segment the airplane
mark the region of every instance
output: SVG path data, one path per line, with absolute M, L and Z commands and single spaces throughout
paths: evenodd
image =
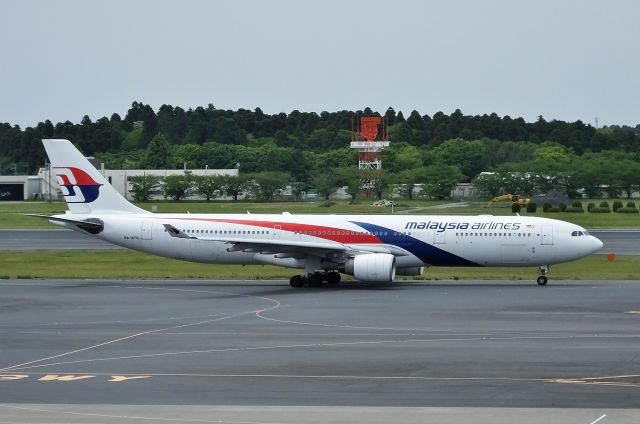
M 266 264 L 300 269 L 304 272 L 289 279 L 292 287 L 320 287 L 324 284 L 334 285 L 340 282 L 342 273 L 361 281 L 391 283 L 397 275 L 418 276 L 429 266 L 502 267 L 538 267 L 537 284 L 547 285 L 549 265 L 575 260 L 591 254 L 602 248 L 603 243 L 580 226 L 554 219 L 521 216 L 357 215 L 239 214 L 151 213 L 132 204 L 122 197 L 70 141 L 63 139 L 42 139 L 45 149 L 69 210 L 65 214 L 35 216 L 48 219 L 51 223 L 83 233 L 123 247 L 179 260 L 216 264 Z

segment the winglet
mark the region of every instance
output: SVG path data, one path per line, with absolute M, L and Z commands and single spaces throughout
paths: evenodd
M 180 238 L 195 239 L 195 237 L 190 236 L 180 230 L 172 225 L 168 224 L 163 224 L 164 228 L 165 226 L 165 231 L 172 237 Z

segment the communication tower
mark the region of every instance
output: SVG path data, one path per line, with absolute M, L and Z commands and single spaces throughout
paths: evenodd
M 359 158 L 358 162 L 360 189 L 361 193 L 367 197 L 371 196 L 374 193 L 380 177 L 379 172 L 382 168 L 382 158 L 381 154 L 384 149 L 389 146 L 386 120 L 379 116 L 360 116 L 356 128 L 352 128 L 352 140 L 349 146 L 353 149 L 357 149 L 359 153 Z

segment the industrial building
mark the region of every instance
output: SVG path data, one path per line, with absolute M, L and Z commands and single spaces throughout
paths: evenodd
M 48 200 L 63 200 L 56 176 L 46 167 L 39 170 L 37 176 L 0 176 L 0 201 Z M 163 178 L 172 175 L 183 175 L 186 170 L 175 169 L 159 170 L 121 169 L 115 170 L 105 169 L 103 164 L 92 161 L 113 187 L 127 199 L 132 199 L 131 186 L 131 177 L 146 175 L 155 175 Z M 235 176 L 239 175 L 239 169 L 206 169 L 189 169 L 188 172 L 192 175 L 222 175 Z M 162 194 L 156 195 L 151 199 L 163 199 Z

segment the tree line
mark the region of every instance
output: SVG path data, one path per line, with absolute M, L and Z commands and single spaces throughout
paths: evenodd
M 521 118 L 501 117 L 496 114 L 469 116 L 458 110 L 448 115 L 440 111 L 432 116 L 413 111 L 407 117 L 390 107 L 382 114 L 367 108 L 362 110 L 314 113 L 297 111 L 270 115 L 257 109 L 222 110 L 210 105 L 187 110 L 169 105 L 162 105 L 158 111 L 140 102 L 134 102 L 123 118 L 116 114 L 93 121 L 86 115 L 78 125 L 68 121 L 54 125 L 49 120 L 24 129 L 8 123 L 0 124 L 0 173 L 33 172 L 46 161 L 40 138 L 69 138 L 87 155 L 95 156 L 111 169 L 198 168 L 239 168 L 241 174 L 279 173 L 295 186 L 320 186 L 349 182 L 357 161 L 357 153 L 348 148 L 354 126 L 360 116 L 384 116 L 392 146 L 384 152 L 383 173 L 375 176 L 380 186 L 375 189 L 380 195 L 391 185 L 398 187 L 409 197 L 415 192 L 409 188 L 419 185 L 431 196 L 442 196 L 451 180 L 476 182 L 482 186 L 481 171 L 493 171 L 493 175 L 501 175 L 500 183 L 483 184 L 488 193 L 498 189 L 525 193 L 553 186 L 573 193 L 580 187 L 594 193 L 605 185 L 619 192 L 634 190 L 635 184 L 628 175 L 636 174 L 640 156 L 640 127 L 616 126 L 596 128 L 583 122 L 546 121 L 542 116 L 530 124 Z M 519 182 L 514 175 L 540 175 L 535 185 Z

